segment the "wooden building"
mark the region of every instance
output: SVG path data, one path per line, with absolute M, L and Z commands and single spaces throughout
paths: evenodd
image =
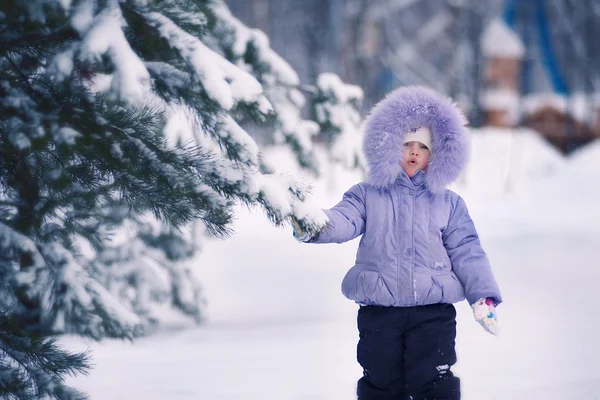
M 484 59 L 483 88 L 480 103 L 487 126 L 506 127 L 526 126 L 538 132 L 556 148 L 566 154 L 600 137 L 600 101 L 595 101 L 593 97 L 580 94 L 567 96 L 562 96 L 555 93 L 539 93 L 523 96 L 520 90 L 520 82 L 524 49 L 519 37 L 505 24 L 500 20 L 493 20 L 482 35 L 482 51 Z

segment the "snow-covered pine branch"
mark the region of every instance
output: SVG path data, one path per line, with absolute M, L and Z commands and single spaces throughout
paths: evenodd
M 97 339 L 104 337 L 135 337 L 152 317 L 152 302 L 168 302 L 194 318 L 200 317 L 201 295 L 198 283 L 190 280 L 189 262 L 195 250 L 193 238 L 186 235 L 192 222 L 201 221 L 213 234 L 227 236 L 235 203 L 263 206 L 272 222 L 279 224 L 295 214 L 307 228 L 316 229 L 326 223 L 324 214 L 306 201 L 307 184 L 289 175 L 262 175 L 258 146 L 235 118 L 242 113 L 264 122 L 273 116 L 273 99 L 252 72 L 230 62 L 216 48 L 215 13 L 212 1 L 95 1 L 34 0 L 0 4 L 0 231 L 2 247 L 0 306 L 10 312 L 9 318 L 20 321 L 22 337 L 69 332 Z M 14 356 L 11 365 L 1 365 L 10 373 L 20 376 Z M 50 365 L 38 365 L 42 370 L 59 375 L 65 372 Z M 123 233 L 131 235 L 124 243 L 115 239 Z M 4 354 L 15 354 L 8 344 L 4 343 Z M 68 356 L 54 353 L 68 362 Z M 36 384 L 52 385 L 48 380 Z
M 308 187 L 291 176 L 263 175 L 259 169 L 259 152 L 255 142 L 234 118 L 242 107 L 260 120 L 269 119 L 274 110 L 260 81 L 213 49 L 216 34 L 208 35 L 222 3 L 169 1 L 170 6 L 139 1 L 101 2 L 89 0 L 71 4 L 67 2 L 37 2 L 3 11 L 6 16 L 30 20 L 32 24 L 12 27 L 10 40 L 13 44 L 15 32 L 26 35 L 59 30 L 70 24 L 75 35 L 36 50 L 37 58 L 30 59 L 27 49 L 14 48 L 2 54 L 6 83 L 2 88 L 4 110 L 9 117 L 2 121 L 4 177 L 2 182 L 7 202 L 17 204 L 14 217 L 2 222 L 33 240 L 45 262 L 37 267 L 15 260 L 18 272 L 35 279 L 20 279 L 22 298 L 53 310 L 47 316 L 40 307 L 38 318 L 47 331 L 75 332 L 98 338 L 104 336 L 130 336 L 138 320 L 113 307 L 107 294 L 94 284 L 93 276 L 107 276 L 93 257 L 82 257 L 86 247 L 72 237 L 83 238 L 101 258 L 111 251 L 110 232 L 128 220 L 135 221 L 148 214 L 177 228 L 199 219 L 217 235 L 227 235 L 233 204 L 238 201 L 263 207 L 272 221 L 279 224 L 294 214 L 309 228 L 318 229 L 324 222 L 324 214 L 303 204 Z M 130 262 L 136 263 L 143 251 L 126 252 Z M 296 84 L 289 69 L 286 83 Z M 174 118 L 181 121 L 179 129 L 172 129 Z M 174 132 L 182 133 L 176 139 L 164 136 Z M 72 289 L 73 280 L 81 282 L 80 288 Z M 149 245 L 148 240 L 139 240 L 140 246 Z M 166 265 L 168 256 L 157 265 Z
M 52 398 L 70 400 L 82 400 L 87 399 L 86 395 L 64 384 L 64 376 L 85 373 L 89 367 L 89 353 L 70 353 L 60 348 L 57 344 L 57 337 L 46 337 L 35 334 L 31 335 L 23 334 L 23 320 L 16 319 L 12 310 L 0 308 L 0 359 L 0 397 L 7 399 L 31 400 Z
M 216 0 L 213 4 L 213 9 L 217 18 L 216 28 L 213 34 L 220 50 L 226 57 L 241 68 L 250 71 L 264 87 L 265 94 L 273 106 L 273 118 L 268 129 L 272 131 L 272 140 L 274 145 L 280 145 L 284 144 L 290 147 L 295 155 L 300 166 L 316 172 L 319 168 L 318 162 L 313 153 L 313 138 L 319 134 L 319 126 L 313 121 L 302 118 L 302 110 L 306 102 L 305 98 L 300 89 L 300 81 L 298 75 L 289 64 L 271 49 L 268 37 L 260 30 L 248 28 L 233 16 L 222 0 Z
M 313 105 L 317 121 L 320 127 L 321 137 L 325 142 L 328 148 L 328 152 L 333 160 L 350 169 L 359 169 L 364 170 L 366 165 L 361 150 L 361 140 L 362 136 L 360 132 L 361 122 L 360 108 L 363 98 L 363 91 L 359 86 L 344 84 L 336 74 L 324 73 L 319 76 L 317 82 L 317 90 L 313 97 Z

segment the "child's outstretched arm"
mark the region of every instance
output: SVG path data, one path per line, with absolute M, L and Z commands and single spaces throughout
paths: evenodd
M 474 305 L 478 300 L 490 298 L 496 306 L 502 302 L 502 298 L 488 259 L 482 247 L 474 224 L 468 213 L 467 207 L 463 199 L 458 194 L 447 227 L 443 233 L 443 242 L 451 261 L 453 270 L 465 288 L 466 297 L 469 304 Z
M 294 236 L 299 240 L 312 243 L 342 243 L 353 239 L 362 234 L 364 231 L 366 216 L 365 195 L 363 185 L 357 184 L 350 188 L 343 196 L 342 200 L 331 209 L 323 210 L 328 218 L 327 224 L 317 233 L 313 235 L 308 235 L 301 230 L 299 226 L 294 226 Z

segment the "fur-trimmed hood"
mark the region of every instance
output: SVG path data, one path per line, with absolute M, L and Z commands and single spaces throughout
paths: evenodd
M 431 191 L 438 192 L 457 179 L 467 162 L 469 153 L 469 140 L 466 125 L 467 121 L 460 109 L 447 97 L 425 87 L 409 86 L 395 90 L 373 108 L 365 122 L 363 147 L 368 167 L 368 184 L 381 188 L 394 183 L 401 173 L 402 149 L 405 133 L 411 129 L 424 126 L 431 130 L 433 152 L 425 176 L 425 181 Z

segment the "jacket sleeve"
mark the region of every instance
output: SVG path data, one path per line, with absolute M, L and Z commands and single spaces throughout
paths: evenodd
M 469 215 L 466 204 L 461 197 L 457 195 L 457 200 L 452 210 L 447 227 L 444 231 L 442 237 L 444 245 L 451 261 L 453 270 L 465 289 L 467 301 L 472 304 L 481 298 L 492 298 L 496 305 L 502 303 L 502 298 L 488 259 L 481 246 L 477 232 L 473 222 Z
M 366 217 L 365 195 L 364 189 L 358 184 L 350 188 L 343 196 L 342 200 L 332 208 L 324 211 L 328 218 L 328 221 L 324 228 L 313 238 L 308 242 L 313 243 L 342 243 L 353 239 L 360 235 L 364 232 Z

